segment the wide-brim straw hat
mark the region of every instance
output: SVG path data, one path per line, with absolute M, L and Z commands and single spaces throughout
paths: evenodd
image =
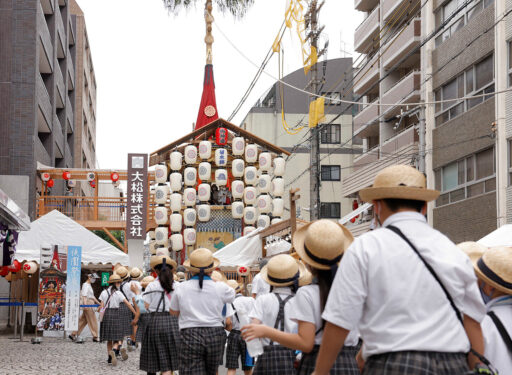
M 203 248 L 198 248 L 191 253 L 189 257 L 183 264 L 186 269 L 193 273 L 198 273 L 202 270 L 204 272 L 208 272 L 216 269 L 220 265 L 220 261 L 216 258 L 214 258 L 212 253 L 209 249 Z
M 506 294 L 512 294 L 512 247 L 498 246 L 500 247 L 495 247 L 489 248 L 477 262 L 475 266 L 475 271 L 478 277 L 487 284 Z
M 466 253 L 470 259 L 473 265 L 474 266 L 475 266 L 477 262 L 483 255 L 488 248 L 487 247 L 476 242 L 470 241 L 466 241 L 468 242 L 464 242 L 457 244 L 458 249 L 459 248 Z
M 226 281 L 226 284 L 235 290 L 237 293 L 241 291 L 242 287 L 242 286 L 237 280 L 231 279 Z
M 131 269 L 130 273 L 130 277 L 133 279 L 139 279 L 143 274 L 141 270 L 139 268 L 135 267 Z
M 118 274 L 114 273 L 110 275 L 108 282 L 110 284 L 117 282 L 122 282 L 123 280 Z
M 296 231 L 292 239 L 293 247 L 297 253 L 304 262 L 317 269 L 328 270 L 333 266 L 338 264 L 344 251 L 350 246 L 354 239 L 350 231 L 342 225 L 327 219 L 322 219 L 305 225 Z
M 415 200 L 429 202 L 437 199 L 440 193 L 439 191 L 426 188 L 426 179 L 424 175 L 416 169 L 407 165 L 394 165 L 386 168 L 379 172 L 376 176 L 372 187 L 366 188 L 359 191 L 360 199 L 366 202 L 370 202 L 374 200 L 389 199 L 394 199 Z
M 161 255 L 150 256 L 150 266 L 153 270 L 156 266 L 163 264 L 165 258 L 166 265 L 173 269 L 174 271 L 177 267 L 177 263 L 172 259 L 169 256 Z
M 217 270 L 214 270 L 211 274 L 211 279 L 217 282 L 225 282 L 227 281 L 227 277 L 221 272 Z
M 115 271 L 116 274 L 123 280 L 124 280 L 129 277 L 129 273 L 127 269 L 123 266 L 119 266 Z
M 177 272 L 176 275 L 178 277 L 178 281 L 184 281 L 186 278 L 186 276 L 184 272 Z
M 270 259 L 266 266 L 260 271 L 260 277 L 269 284 L 276 287 L 281 287 L 290 286 L 294 284 L 297 279 L 299 286 L 308 285 L 312 280 L 312 275 L 301 262 L 295 259 L 290 254 L 279 254 Z
M 141 281 L 141 286 L 144 288 L 146 288 L 148 284 L 154 281 L 156 279 L 152 276 L 145 276 Z

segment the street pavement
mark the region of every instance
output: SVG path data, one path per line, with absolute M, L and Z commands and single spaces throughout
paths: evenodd
M 107 365 L 106 343 L 93 343 L 89 338 L 84 344 L 73 343 L 69 340 L 44 337 L 42 344 L 30 344 L 31 335 L 26 335 L 23 343 L 16 339 L 11 339 L 3 334 L 0 338 L 0 375 L 32 374 L 47 375 L 75 375 L 108 374 L 138 375 L 146 374 L 138 369 L 140 349 L 134 352 L 128 352 L 129 356 L 128 361 L 119 361 L 117 366 Z M 219 375 L 226 375 L 226 369 L 222 367 L 219 370 Z M 244 374 L 239 370 L 236 374 Z

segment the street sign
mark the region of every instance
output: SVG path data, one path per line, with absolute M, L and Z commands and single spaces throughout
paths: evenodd
M 106 272 L 102 272 L 101 277 L 101 286 L 108 286 L 109 275 L 110 274 Z

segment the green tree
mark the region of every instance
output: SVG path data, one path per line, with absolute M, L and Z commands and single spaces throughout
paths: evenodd
M 213 0 L 215 4 L 221 12 L 229 12 L 236 17 L 242 17 L 254 2 L 254 0 Z M 165 7 L 171 12 L 175 14 L 179 13 L 181 9 L 187 9 L 191 6 L 195 4 L 199 0 L 163 0 Z M 205 5 L 212 4 L 212 0 L 207 0 L 205 0 Z
M 123 250 L 116 244 L 112 240 L 103 230 L 92 230 L 92 232 L 113 246 L 121 250 Z M 110 231 L 112 234 L 121 244 L 124 243 L 124 232 L 122 231 L 117 230 L 114 230 Z

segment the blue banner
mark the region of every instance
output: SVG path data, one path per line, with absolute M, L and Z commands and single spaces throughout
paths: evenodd
M 80 313 L 80 287 L 81 265 L 81 254 L 82 248 L 79 246 L 68 246 L 67 267 L 66 292 L 66 302 L 65 307 L 66 311 L 65 318 L 65 331 L 74 331 L 78 330 L 78 324 Z

